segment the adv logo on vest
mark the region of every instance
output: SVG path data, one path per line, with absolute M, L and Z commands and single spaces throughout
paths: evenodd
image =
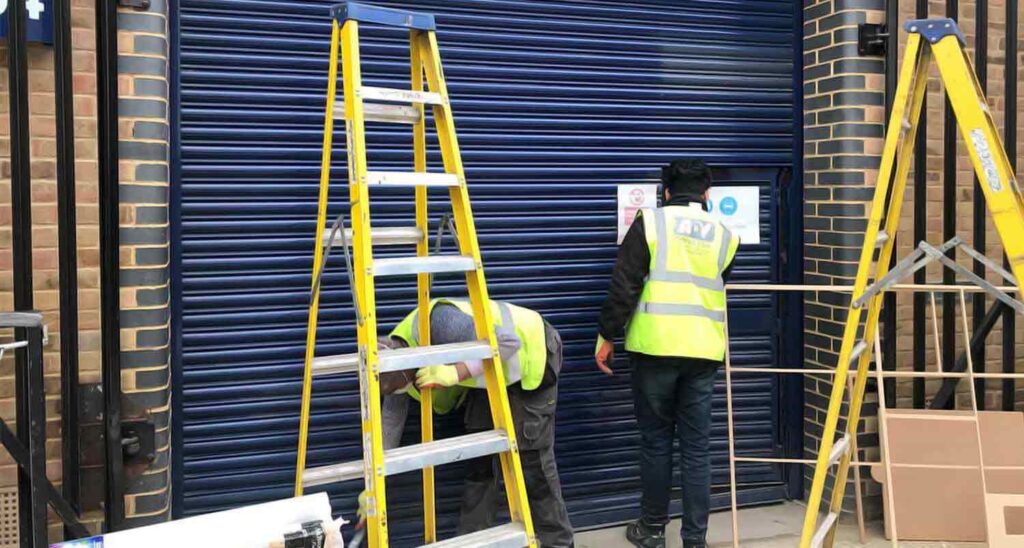
M 683 218 L 679 218 L 674 229 L 675 234 L 704 241 L 713 241 L 715 238 L 716 224 L 713 222 Z

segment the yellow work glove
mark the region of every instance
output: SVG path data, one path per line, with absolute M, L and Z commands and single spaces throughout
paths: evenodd
M 364 490 L 358 495 L 358 505 L 357 514 L 358 520 L 356 528 L 359 529 L 363 527 L 365 523 L 367 515 L 367 505 L 368 491 Z
M 420 388 L 426 388 L 451 387 L 456 385 L 460 382 L 458 370 L 455 365 L 437 365 L 419 369 L 416 374 L 416 385 Z

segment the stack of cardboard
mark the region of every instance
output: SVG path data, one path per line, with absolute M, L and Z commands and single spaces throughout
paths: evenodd
M 897 531 L 899 540 L 914 540 L 976 542 L 988 541 L 991 547 L 1024 546 L 1024 414 L 1015 412 L 979 412 L 977 422 L 970 411 L 905 410 L 892 409 L 887 411 L 886 425 L 895 504 L 884 495 L 886 535 L 892 537 L 892 511 L 895 506 Z M 872 468 L 872 476 L 883 484 L 886 480 L 884 466 L 877 465 Z

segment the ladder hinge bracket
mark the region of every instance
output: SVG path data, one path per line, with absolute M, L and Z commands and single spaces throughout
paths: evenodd
M 858 25 L 858 54 L 862 56 L 884 56 L 887 49 L 887 40 L 889 36 L 886 25 L 882 24 L 868 23 L 862 23 Z
M 949 18 L 935 18 L 929 19 L 908 20 L 904 25 L 904 29 L 909 33 L 919 34 L 930 43 L 933 44 L 948 36 L 956 36 L 962 46 L 966 48 L 966 41 L 964 35 L 955 21 Z

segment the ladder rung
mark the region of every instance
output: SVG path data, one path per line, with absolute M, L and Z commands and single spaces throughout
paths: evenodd
M 504 431 L 494 430 L 401 447 L 386 451 L 384 455 L 384 474 L 388 476 L 435 466 L 461 461 L 508 451 L 510 447 L 508 437 Z M 307 469 L 303 475 L 303 486 L 308 487 L 363 478 L 363 461 L 350 462 Z
M 521 548 L 527 545 L 528 541 L 523 524 L 516 522 L 487 529 L 423 546 L 426 548 L 474 548 L 478 547 L 499 548 Z
M 470 271 L 476 269 L 476 264 L 472 257 L 453 255 L 437 255 L 422 257 L 417 256 L 379 259 L 374 262 L 374 276 L 393 276 L 426 273 L 445 273 Z
M 411 172 L 400 172 L 368 171 L 366 174 L 366 183 L 372 185 L 418 186 L 436 186 L 451 187 L 459 185 L 459 177 L 453 174 L 443 173 Z
M 364 119 L 371 122 L 383 122 L 413 124 L 418 123 L 421 119 L 420 113 L 419 109 L 410 106 L 374 103 L 364 103 L 363 107 Z M 345 107 L 343 101 L 339 101 L 336 105 L 334 111 L 334 116 L 339 119 L 345 119 Z
M 363 109 L 365 121 L 394 123 L 415 124 L 421 120 L 421 114 L 419 109 L 410 106 L 369 103 L 365 103 Z
M 849 434 L 846 434 L 837 442 L 833 446 L 829 456 L 829 465 L 835 465 L 847 451 L 850 446 L 850 438 Z
M 833 512 L 828 514 L 821 525 L 812 538 L 810 545 L 813 548 L 821 547 L 827 535 L 834 525 L 838 518 L 838 513 Z
M 868 347 L 866 341 L 860 340 L 855 345 L 851 353 L 849 361 L 851 364 L 857 360 L 864 352 Z
M 420 104 L 441 105 L 443 102 L 440 93 L 400 89 L 373 87 L 364 86 L 361 91 L 361 96 L 364 100 L 372 100 Z
M 478 360 L 489 359 L 493 357 L 493 353 L 488 343 L 483 341 L 468 342 L 426 346 L 427 347 L 412 347 L 381 351 L 378 357 L 380 372 L 400 371 L 442 364 L 449 364 L 471 360 Z
M 433 365 L 457 362 L 474 359 L 487 359 L 492 357 L 491 349 L 486 342 L 472 342 L 382 350 L 377 354 L 381 372 L 399 371 Z M 343 354 L 315 358 L 312 363 L 312 375 L 317 376 L 351 373 L 357 372 L 359 368 L 359 354 Z
M 889 234 L 885 230 L 880 230 L 877 235 L 875 244 L 876 248 L 882 247 L 890 238 Z
M 423 237 L 423 233 L 419 228 L 413 227 L 397 227 L 395 228 L 372 228 L 370 232 L 371 236 L 372 245 L 377 246 L 400 245 L 414 245 L 420 242 Z M 345 229 L 345 238 L 349 245 L 352 245 L 353 239 L 352 229 Z M 331 236 L 330 229 L 324 231 L 323 240 L 323 245 L 327 245 Z M 341 235 L 335 237 L 334 245 L 341 245 Z
M 312 375 L 317 376 L 351 373 L 357 372 L 359 367 L 359 354 L 344 354 L 314 358 L 312 364 Z

